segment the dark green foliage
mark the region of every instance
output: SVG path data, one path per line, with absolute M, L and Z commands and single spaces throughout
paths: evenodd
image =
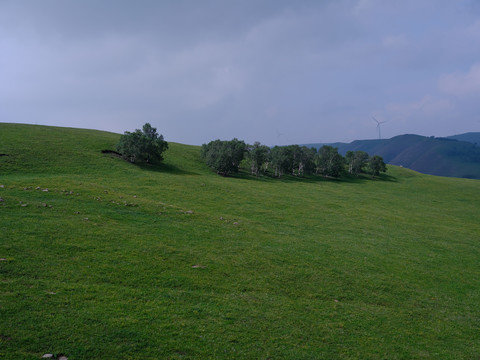
M 274 146 L 271 151 L 271 159 L 272 165 L 274 169 L 274 177 L 281 177 L 283 174 L 291 172 L 292 166 L 292 149 L 287 146 Z
M 315 162 L 318 173 L 324 176 L 335 177 L 339 177 L 344 170 L 344 166 L 345 162 L 344 158 L 338 153 L 338 149 L 328 145 L 324 145 L 319 150 L 315 158 Z
M 345 158 L 346 162 L 348 166 L 348 172 L 353 175 L 357 175 L 362 172 L 363 172 L 364 168 L 367 164 L 369 159 L 369 155 L 366 152 L 362 151 L 347 151 Z
M 305 146 L 301 147 L 298 145 L 291 145 L 287 146 L 275 146 L 271 152 L 271 161 L 274 168 L 274 176 L 280 177 L 284 174 L 298 175 L 301 176 L 307 173 L 313 173 L 315 168 L 314 160 L 315 156 L 315 149 L 310 149 Z
M 264 165 L 264 164 L 268 162 L 270 153 L 270 149 L 268 146 L 262 145 L 258 142 L 255 142 L 254 145 L 248 146 L 248 159 L 250 163 L 251 174 L 258 177 L 259 171 Z
M 246 149 L 246 143 L 235 138 L 233 140 L 229 141 L 216 140 L 202 145 L 202 155 L 209 167 L 210 167 L 218 173 L 224 176 L 228 176 L 229 174 L 238 172 L 239 166 L 244 157 Z
M 142 131 L 137 129 L 133 132 L 126 131 L 120 138 L 120 140 L 117 146 L 117 151 L 121 153 L 123 158 L 133 163 L 143 162 L 150 163 L 158 162 L 163 160 L 162 153 L 168 149 L 168 143 L 164 140 L 163 135 L 158 135 L 156 128 L 154 128 L 147 122 L 143 127 Z
M 377 176 L 382 172 L 386 172 L 387 170 L 386 165 L 384 162 L 382 157 L 377 155 L 373 155 L 369 160 L 368 164 L 369 168 L 372 173 L 373 176 Z

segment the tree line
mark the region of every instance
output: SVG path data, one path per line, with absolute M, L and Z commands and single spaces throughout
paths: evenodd
M 327 144 L 318 149 L 299 145 L 277 146 L 271 148 L 258 142 L 249 145 L 242 141 L 235 138 L 229 141 L 215 140 L 202 145 L 201 154 L 207 165 L 219 174 L 225 176 L 238 172 L 243 163 L 250 171 L 253 176 L 270 174 L 275 177 L 280 177 L 287 174 L 297 176 L 303 176 L 307 174 L 317 174 L 327 177 L 337 178 L 346 174 L 357 175 L 361 173 L 369 173 L 373 176 L 377 176 L 382 172 L 386 172 L 387 169 L 382 157 L 377 155 L 369 156 L 365 151 L 348 151 L 344 157 L 338 153 L 338 149 Z
M 201 154 L 207 165 L 219 174 L 225 176 L 238 172 L 241 165 L 249 169 L 253 176 L 268 175 L 279 178 L 284 175 L 303 176 L 307 174 L 316 174 L 328 177 L 338 178 L 347 173 L 354 175 L 367 172 L 377 177 L 381 172 L 386 172 L 387 168 L 382 158 L 378 155 L 370 156 L 365 151 L 348 151 L 345 157 L 338 153 L 338 149 L 327 144 L 318 149 L 297 145 L 279 146 L 269 147 L 258 142 L 251 145 L 235 138 L 229 141 L 215 140 L 201 146 Z M 142 162 L 151 163 L 163 161 L 163 152 L 168 149 L 168 143 L 164 140 L 163 135 L 157 133 L 157 129 L 146 123 L 141 130 L 137 129 L 133 132 L 126 131 L 120 138 L 117 149 L 124 159 L 134 163 Z

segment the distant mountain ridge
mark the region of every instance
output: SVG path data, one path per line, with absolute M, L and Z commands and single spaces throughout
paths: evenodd
M 461 141 L 465 141 L 473 143 L 480 146 L 480 132 L 468 132 L 470 133 L 466 133 L 452 136 L 447 137 L 447 138 Z
M 390 139 L 366 140 L 357 140 L 350 143 L 308 144 L 305 146 L 319 148 L 324 145 L 330 145 L 338 148 L 339 152 L 343 155 L 348 151 L 364 151 L 371 155 L 381 155 L 386 163 L 402 166 L 422 173 L 440 176 L 480 179 L 480 133 L 473 132 L 442 138 L 428 137 L 410 134 L 397 136 Z

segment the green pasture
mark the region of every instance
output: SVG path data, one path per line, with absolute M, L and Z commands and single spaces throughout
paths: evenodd
M 303 178 L 249 177 L 247 170 L 234 177 L 219 177 L 202 163 L 199 147 L 170 143 L 163 165 L 134 165 L 101 150 L 114 150 L 120 135 L 99 131 L 1 123 L 0 132 L 0 232 L 0 359 L 40 359 L 46 352 L 73 359 L 479 359 L 480 350 L 480 180 L 433 177 L 390 165 L 387 174 L 373 180 L 369 176 L 331 180 L 315 176 Z

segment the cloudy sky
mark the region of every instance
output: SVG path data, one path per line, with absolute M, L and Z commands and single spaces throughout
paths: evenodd
M 432 136 L 444 136 L 480 130 L 480 1 L 474 0 L 218 0 L 70 0 L 0 0 L 0 122 L 14 122 L 98 129 L 121 133 L 139 128 L 148 121 L 168 140 L 190 144 L 201 144 L 210 140 L 239 138 L 251 143 L 257 141 L 270 145 L 279 144 L 344 141 L 379 138 L 374 118 L 381 122 L 382 139 L 408 133 Z

